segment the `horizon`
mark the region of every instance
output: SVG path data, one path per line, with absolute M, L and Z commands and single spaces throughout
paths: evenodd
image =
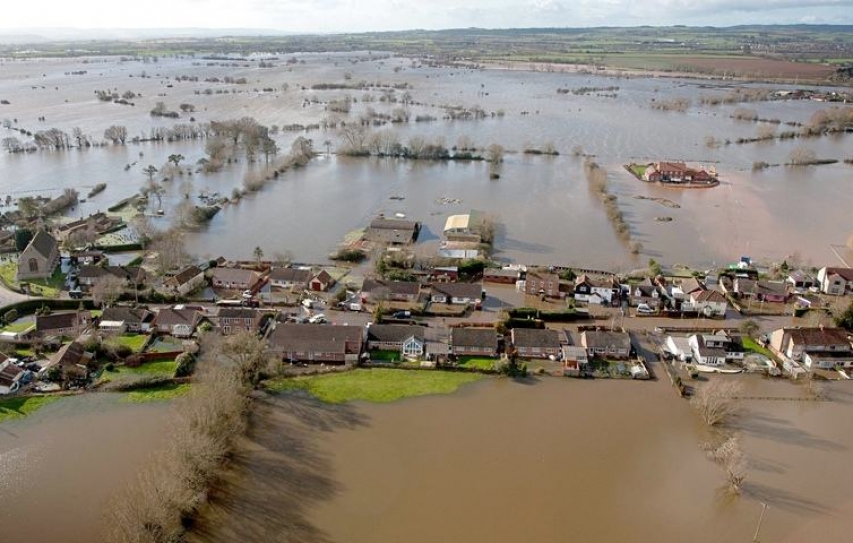
M 437 0 L 429 4 L 398 0 L 359 0 L 310 0 L 306 2 L 246 0 L 237 10 L 224 0 L 151 0 L 145 4 L 125 6 L 118 10 L 102 0 L 82 0 L 71 4 L 61 0 L 47 0 L 43 3 L 18 5 L 0 20 L 0 34 L 128 33 L 177 32 L 195 31 L 207 34 L 231 31 L 279 34 L 341 34 L 375 32 L 457 30 L 471 28 L 495 30 L 508 29 L 625 27 L 711 27 L 797 25 L 803 24 L 840 26 L 853 24 L 853 0 L 610 0 L 603 2 L 588 0 L 482 0 L 473 6 L 456 0 Z

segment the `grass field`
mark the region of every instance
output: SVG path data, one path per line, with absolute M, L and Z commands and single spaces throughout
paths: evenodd
M 35 322 L 31 321 L 26 321 L 13 323 L 6 326 L 1 329 L 0 328 L 0 332 L 6 332 L 21 333 L 35 326 Z
M 763 355 L 772 360 L 774 359 L 773 353 L 766 348 L 757 343 L 754 339 L 744 336 L 742 340 L 743 347 L 748 351 Z
M 171 400 L 184 395 L 190 391 L 191 384 L 167 384 L 154 387 L 127 392 L 122 400 L 123 402 L 136 403 L 143 403 L 155 401 L 164 401 Z
M 498 359 L 486 357 L 463 357 L 458 358 L 458 366 L 466 368 L 472 368 L 480 370 L 495 370 Z
M 116 340 L 120 344 L 132 349 L 134 353 L 140 352 L 149 336 L 141 334 L 136 334 L 134 335 L 125 335 L 117 336 Z
M 135 368 L 119 365 L 114 367 L 112 371 L 105 370 L 101 373 L 100 380 L 107 381 L 128 380 L 143 377 L 173 377 L 176 367 L 176 362 L 173 360 L 159 361 L 147 362 Z
M 28 415 L 43 407 L 61 398 L 58 396 L 34 396 L 32 397 L 18 397 L 0 400 L 0 422 L 20 418 Z
M 28 280 L 33 295 L 49 298 L 54 298 L 58 297 L 65 280 L 65 275 L 57 268 L 52 277 L 46 280 Z M 17 280 L 17 263 L 8 261 L 0 265 L 0 277 L 5 284 L 11 288 L 20 290 L 21 286 Z
M 462 385 L 482 379 L 480 374 L 433 371 L 412 371 L 389 369 L 357 369 L 347 372 L 289 378 L 280 378 L 267 381 L 267 388 L 274 391 L 305 390 L 326 403 L 342 403 L 355 400 L 359 400 L 377 403 L 387 403 L 410 397 L 435 394 L 447 394 L 455 392 Z

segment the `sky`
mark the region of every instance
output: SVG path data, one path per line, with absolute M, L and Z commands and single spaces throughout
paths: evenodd
M 1 11 L 0 28 L 5 32 L 39 28 L 135 29 L 170 28 L 253 28 L 292 32 L 312 33 L 479 27 L 490 28 L 668 25 L 727 26 L 742 24 L 778 24 L 811 23 L 853 24 L 853 0 L 416 0 L 141 0 L 126 2 L 98 0 L 39 0 L 18 2 Z

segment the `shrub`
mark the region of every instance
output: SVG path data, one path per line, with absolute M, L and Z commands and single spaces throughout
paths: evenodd
M 174 374 L 175 378 L 186 377 L 192 374 L 195 368 L 196 360 L 192 354 L 188 353 L 183 353 L 176 358 L 177 365 Z

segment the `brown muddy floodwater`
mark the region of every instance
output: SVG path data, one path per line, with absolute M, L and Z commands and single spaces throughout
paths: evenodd
M 89 543 L 100 541 L 102 514 L 109 505 L 109 498 L 130 482 L 153 451 L 164 446 L 164 431 L 167 426 L 168 403 L 141 404 L 121 404 L 117 394 L 90 394 L 60 400 L 23 419 L 0 424 L 0 539 L 3 543 L 38 542 Z
M 469 386 L 453 396 L 410 399 L 390 405 L 350 404 L 337 407 L 294 395 L 282 396 L 260 407 L 238 461 L 191 533 L 190 542 L 285 541 L 358 543 L 460 541 L 479 542 L 558 541 L 715 542 L 752 541 L 763 501 L 770 505 L 761 530 L 761 541 L 846 541 L 853 504 L 853 479 L 848 468 L 853 435 L 847 415 L 853 396 L 848 386 L 832 390 L 833 402 L 750 401 L 738 426 L 751 467 L 745 496 L 731 501 L 720 492 L 721 472 L 697 446 L 707 436 L 686 402 L 676 398 L 667 382 L 583 382 L 547 378 L 528 385 L 493 379 Z M 800 397 L 800 386 L 757 380 L 748 381 L 751 392 L 766 395 Z

